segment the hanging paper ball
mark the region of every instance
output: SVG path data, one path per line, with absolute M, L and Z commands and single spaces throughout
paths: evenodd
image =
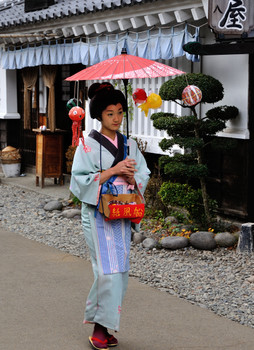
M 67 110 L 70 111 L 71 109 L 72 108 L 76 106 L 77 106 L 77 99 L 75 98 L 73 98 L 69 100 L 66 105 Z M 79 107 L 82 107 L 82 102 L 80 99 L 78 103 Z
M 162 104 L 162 100 L 160 96 L 158 94 L 152 93 L 148 96 L 146 103 L 147 101 L 147 103 L 149 107 L 150 108 L 155 109 L 159 108 Z
M 148 111 L 150 108 L 155 109 L 159 108 L 162 104 L 162 100 L 160 96 L 158 94 L 152 93 L 147 97 L 147 101 L 138 107 L 140 108 L 145 112 L 145 116 L 149 115 L 148 114 Z
M 138 88 L 137 88 L 132 95 L 133 99 L 135 103 L 135 105 L 139 104 L 140 103 L 144 103 L 147 99 L 147 95 L 145 91 L 145 90 Z
M 196 86 L 192 85 L 187 85 L 189 86 L 185 87 L 182 93 L 182 100 L 185 105 L 189 106 L 193 106 L 200 102 L 202 98 L 202 93 L 200 89 Z
M 85 112 L 83 108 L 76 106 L 74 108 L 73 106 L 69 112 L 69 116 L 71 120 L 76 121 L 81 121 L 85 116 Z
M 72 126 L 72 146 L 78 146 L 79 142 L 79 138 L 80 138 L 82 133 L 81 126 L 82 119 L 85 117 L 85 112 L 83 108 L 76 106 L 74 108 L 73 106 L 69 112 L 69 116 L 72 121 L 73 121 Z

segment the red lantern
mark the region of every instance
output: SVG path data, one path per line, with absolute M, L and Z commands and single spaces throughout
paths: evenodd
M 185 105 L 189 106 L 193 106 L 200 102 L 202 98 L 202 93 L 200 89 L 196 86 L 192 85 L 189 85 L 183 90 L 182 95 L 182 100 Z
M 135 105 L 140 104 L 138 103 L 143 103 L 145 102 L 147 98 L 147 94 L 146 93 L 143 89 L 137 88 L 132 95 L 133 99 L 135 103 Z
M 72 126 L 72 146 L 78 146 L 79 142 L 79 138 L 80 138 L 82 134 L 81 125 L 82 120 L 85 116 L 85 112 L 83 108 L 76 106 L 74 107 L 72 107 L 69 113 L 69 116 L 72 121 L 73 121 Z

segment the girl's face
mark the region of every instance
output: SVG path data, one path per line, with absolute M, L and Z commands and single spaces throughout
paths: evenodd
M 123 110 L 122 106 L 119 102 L 117 105 L 109 105 L 102 113 L 102 118 L 101 122 L 102 126 L 101 132 L 107 135 L 108 133 L 111 134 L 116 132 L 119 128 L 122 122 L 123 116 Z

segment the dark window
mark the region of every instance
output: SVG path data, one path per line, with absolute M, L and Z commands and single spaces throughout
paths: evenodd
M 45 9 L 54 4 L 54 0 L 25 0 L 25 12 L 31 12 L 39 10 Z

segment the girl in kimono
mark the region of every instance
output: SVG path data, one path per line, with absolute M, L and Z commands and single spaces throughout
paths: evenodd
M 127 108 L 126 100 L 122 92 L 116 89 L 109 83 L 95 83 L 89 88 L 88 95 L 90 99 L 90 117 L 98 119 L 101 123 L 100 132 L 92 130 L 86 139 L 82 139 L 76 150 L 73 162 L 70 190 L 82 203 L 82 224 L 87 245 L 89 247 L 94 276 L 94 282 L 87 298 L 84 323 L 94 323 L 94 330 L 89 342 L 94 349 L 105 349 L 118 345 L 117 339 L 112 335 L 108 333 L 108 328 L 118 332 L 123 299 L 126 291 L 128 281 L 129 259 L 131 236 L 131 221 L 127 219 L 105 221 L 105 217 L 97 210 L 101 191 L 107 180 L 111 181 L 119 193 L 132 193 L 135 188 L 143 196 L 149 177 L 150 172 L 143 157 L 134 140 L 128 140 L 129 156 L 125 157 L 127 147 L 124 136 L 118 130 L 122 122 L 123 114 Z

